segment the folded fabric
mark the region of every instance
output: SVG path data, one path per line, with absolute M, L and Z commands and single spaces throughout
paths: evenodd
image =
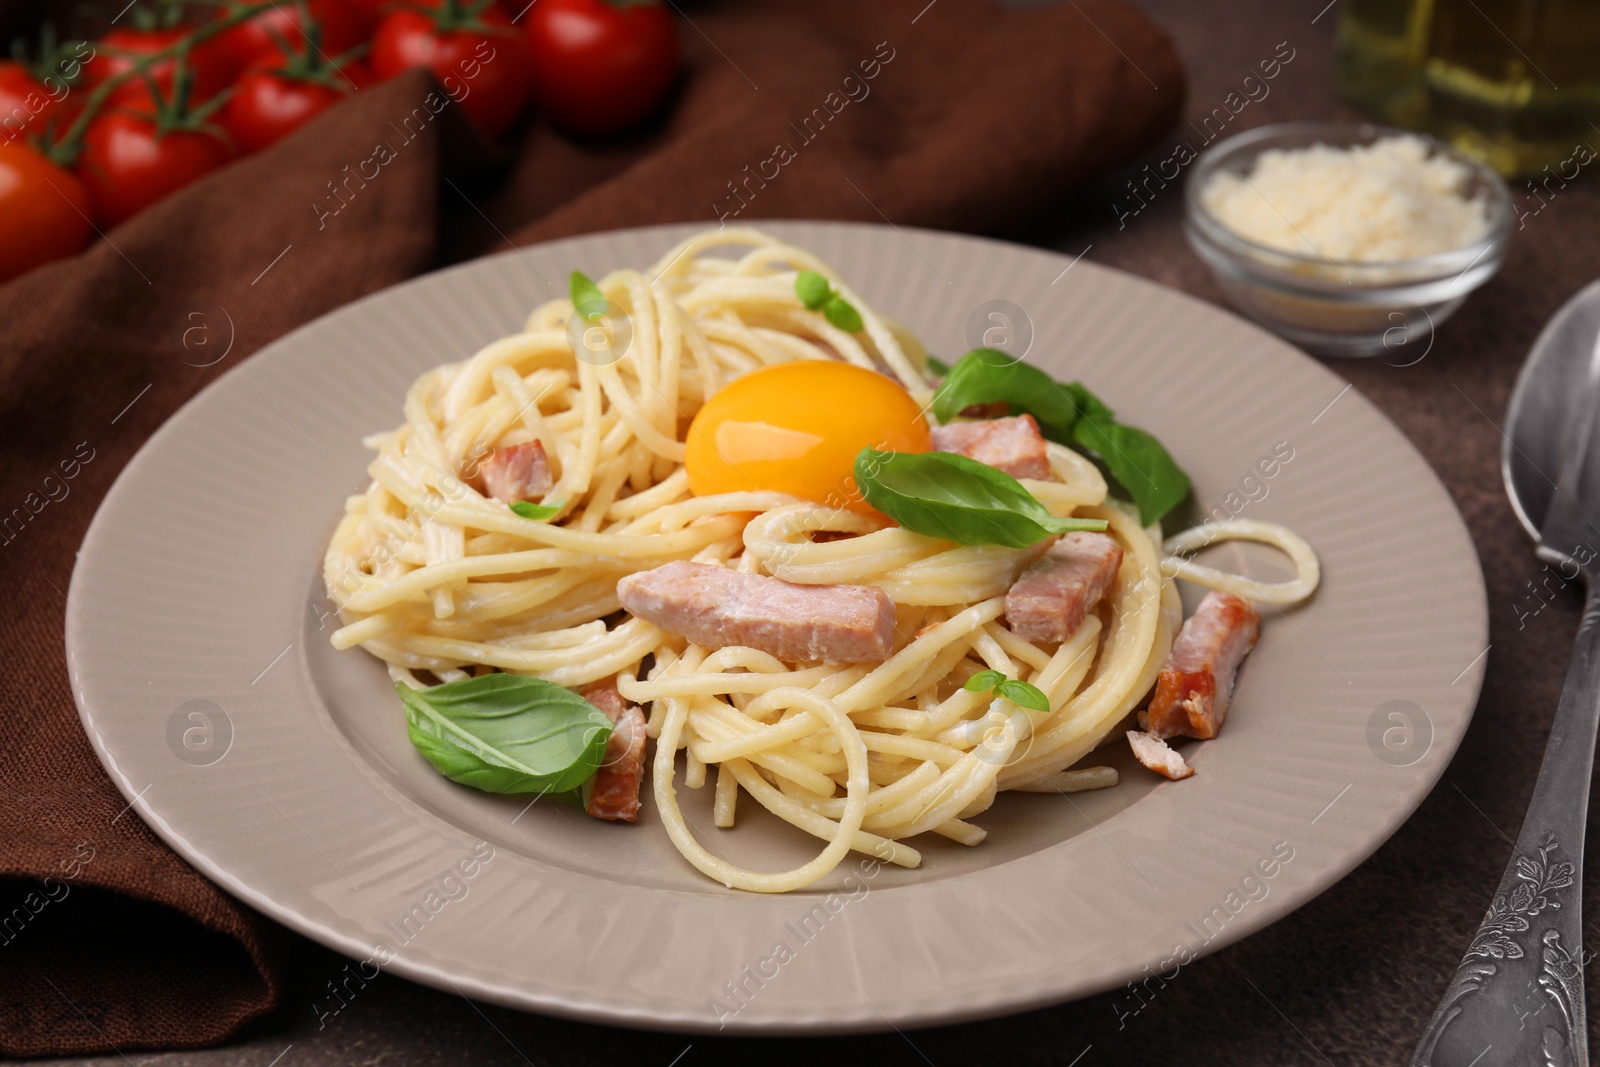
M 511 150 L 484 143 L 423 73 L 412 73 L 352 97 L 273 149 L 229 166 L 130 220 L 83 253 L 0 287 L 0 545 L 12 589 L 0 604 L 0 636 L 15 675 L 2 702 L 11 745 L 0 767 L 0 941 L 0 1052 L 22 1056 L 215 1043 L 278 1003 L 277 929 L 182 861 L 141 821 L 102 771 L 76 714 L 61 640 L 74 555 L 99 500 L 143 441 L 197 391 L 268 342 L 333 308 L 440 264 L 502 247 L 588 231 L 668 221 L 742 224 L 764 217 L 823 217 L 983 231 L 1011 225 L 1144 145 L 1177 119 L 1184 76 L 1169 42 L 1131 6 L 1094 0 L 1033 12 L 1002 11 L 977 0 L 922 0 L 864 5 L 826 0 L 797 7 L 771 2 L 689 6 L 682 30 L 687 70 L 677 101 L 656 127 L 621 143 L 580 144 L 532 121 Z

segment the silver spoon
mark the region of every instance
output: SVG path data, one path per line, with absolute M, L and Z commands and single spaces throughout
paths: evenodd
M 1417 1047 L 1412 1067 L 1491 1067 L 1502 1064 L 1557 1066 L 1588 1064 L 1581 903 L 1583 845 L 1596 732 L 1600 722 L 1600 528 L 1600 435 L 1593 432 L 1600 395 L 1600 285 L 1597 281 L 1569 301 L 1543 330 L 1520 374 L 1508 410 L 1502 466 L 1508 494 L 1520 520 L 1538 542 L 1537 555 L 1560 582 L 1584 581 L 1585 609 L 1535 789 L 1512 856 L 1485 917 Z

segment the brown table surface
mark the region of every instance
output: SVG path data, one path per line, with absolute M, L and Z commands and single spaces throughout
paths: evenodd
M 1600 177 L 1582 174 L 1540 201 L 1519 182 L 1512 190 L 1524 216 L 1504 269 L 1440 330 L 1425 358 L 1408 368 L 1377 360 L 1334 365 L 1401 427 L 1439 472 L 1469 524 L 1485 568 L 1492 623 L 1487 682 L 1472 729 L 1438 787 L 1403 828 L 1351 875 L 1275 927 L 1187 967 L 1136 1013 L 1126 991 L 1018 1016 L 951 1028 L 846 1038 L 764 1042 L 620 1030 L 522 1014 L 382 975 L 320 1028 L 313 1005 L 346 961 L 292 933 L 292 971 L 282 1010 L 221 1049 L 46 1062 L 118 1065 L 482 1064 L 627 1064 L 633 1067 L 684 1067 L 757 1055 L 947 1065 L 993 1062 L 1361 1065 L 1405 1062 L 1501 872 L 1529 797 L 1579 614 L 1578 589 L 1559 590 L 1548 603 L 1531 592 L 1542 571 L 1505 501 L 1498 472 L 1501 420 L 1514 376 L 1541 324 L 1600 270 Z M 1264 99 L 1248 104 L 1228 130 L 1291 119 L 1353 117 L 1333 89 L 1332 38 L 1338 11 L 1336 0 L 1139 0 L 1176 40 L 1190 74 L 1189 116 L 1205 116 L 1282 44 L 1295 51 Z M 1180 186 L 1173 185 L 1119 225 L 1114 205 L 1129 206 L 1125 182 L 1144 165 L 1167 157 L 1180 137 L 1200 146 L 1202 136 L 1182 126 L 1131 167 L 1063 200 L 1058 214 L 1008 236 L 1127 270 L 1220 303 L 1222 295 L 1181 237 Z M 1584 888 L 1591 916 L 1600 905 L 1592 875 Z

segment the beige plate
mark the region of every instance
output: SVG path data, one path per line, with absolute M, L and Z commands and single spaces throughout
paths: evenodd
M 1156 431 L 1194 477 L 1199 505 L 1292 524 L 1322 555 L 1325 583 L 1311 605 L 1268 616 L 1221 739 L 1187 748 L 1198 774 L 1170 784 L 1107 752 L 1124 773 L 1118 789 L 1074 796 L 1009 794 L 979 820 L 991 836 L 973 850 L 933 838 L 920 871 L 863 868 L 855 856 L 814 892 L 772 897 L 733 892 L 703 878 L 675 853 L 649 807 L 638 826 L 598 824 L 557 799 L 535 803 L 474 792 L 437 776 L 407 742 L 401 710 L 376 659 L 332 651 L 319 560 L 345 498 L 367 484 L 361 436 L 399 424 L 403 392 L 416 375 L 517 329 L 533 305 L 562 293 L 568 271 L 650 265 L 691 226 L 613 232 L 511 252 L 415 280 L 365 299 L 296 331 L 225 375 L 170 420 L 126 468 L 94 519 L 73 577 L 65 640 L 83 723 L 111 777 L 150 826 L 208 876 L 262 912 L 361 961 L 373 956 L 404 976 L 503 1004 L 608 1023 L 692 1030 L 837 1032 L 955 1022 L 1077 998 L 1180 963 L 1266 926 L 1327 888 L 1380 845 L 1430 791 L 1466 730 L 1483 672 L 1487 614 L 1480 568 L 1460 518 L 1426 463 L 1368 402 L 1322 366 L 1233 315 L 1130 276 L 1043 252 L 969 237 L 865 225 L 790 223 L 769 228 L 829 260 L 880 310 L 911 325 L 939 354 L 1033 335 L 1027 359 L 1063 378 L 1082 378 L 1128 421 Z M 777 870 L 814 855 L 818 843 L 766 818 L 746 817 L 733 832 L 711 829 L 708 796 L 679 788 L 699 835 L 732 859 Z M 1230 548 L 1224 561 L 1270 578 L 1272 558 Z M 1256 466 L 1276 451 L 1293 457 L 1264 479 Z

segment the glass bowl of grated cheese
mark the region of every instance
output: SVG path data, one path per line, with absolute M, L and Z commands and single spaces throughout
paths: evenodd
M 1305 122 L 1263 126 L 1220 142 L 1203 154 L 1186 184 L 1185 233 L 1193 248 L 1212 270 L 1232 303 L 1251 318 L 1309 351 L 1328 356 L 1385 356 L 1395 363 L 1415 362 L 1431 348 L 1435 330 L 1472 291 L 1496 273 L 1503 260 L 1514 216 L 1508 190 L 1494 171 L 1430 137 L 1374 125 Z

